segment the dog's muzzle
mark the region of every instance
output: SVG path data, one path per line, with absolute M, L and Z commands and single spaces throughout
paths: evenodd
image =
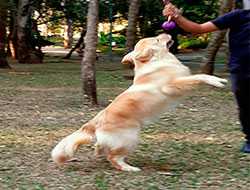
M 169 40 L 171 41 L 168 41 L 166 45 L 168 49 L 174 44 L 174 40 Z

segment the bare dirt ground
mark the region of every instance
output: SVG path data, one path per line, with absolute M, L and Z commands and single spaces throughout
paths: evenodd
M 13 70 L 0 70 L 0 163 L 0 189 L 41 190 L 45 189 L 54 190 L 69 190 L 73 189 L 92 190 L 148 190 L 189 189 L 227 189 L 232 190 L 239 189 L 248 190 L 250 183 L 250 156 L 239 152 L 243 138 L 237 118 L 237 112 L 229 83 L 223 90 L 205 86 L 196 89 L 194 93 L 182 100 L 178 105 L 162 115 L 156 122 L 149 124 L 142 129 L 141 136 L 141 141 L 137 149 L 128 159 L 129 163 L 142 168 L 143 172 L 133 173 L 121 172 L 116 170 L 103 158 L 96 159 L 93 155 L 93 146 L 82 146 L 76 157 L 80 160 L 58 168 L 50 159 L 50 152 L 60 139 L 77 129 L 85 122 L 91 118 L 119 93 L 129 86 L 130 82 L 123 78 L 125 71 L 117 61 L 110 61 L 105 58 L 100 58 L 97 65 L 98 100 L 103 104 L 97 107 L 91 107 L 84 105 L 81 92 L 80 69 L 79 59 L 63 60 L 59 57 L 46 57 L 45 65 L 20 65 L 12 63 Z M 215 74 L 228 78 L 228 74 L 220 71 Z

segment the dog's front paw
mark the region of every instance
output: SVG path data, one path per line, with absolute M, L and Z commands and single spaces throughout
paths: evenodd
M 216 87 L 222 88 L 226 85 L 224 84 L 228 82 L 226 81 L 228 80 L 224 79 L 218 77 L 212 76 L 208 79 L 207 83 L 208 81 L 208 85 L 209 84 Z

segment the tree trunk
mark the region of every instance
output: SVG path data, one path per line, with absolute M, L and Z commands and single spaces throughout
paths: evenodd
M 18 45 L 17 40 L 18 42 L 17 31 L 17 26 L 18 28 L 17 21 L 17 10 L 18 6 L 16 1 L 15 5 L 13 1 L 14 6 L 11 11 L 9 17 L 10 17 L 9 28 L 8 42 L 7 55 L 10 56 L 14 59 L 18 59 Z
M 81 75 L 83 83 L 83 92 L 85 100 L 86 101 L 87 101 L 93 105 L 97 104 L 96 82 L 95 70 L 96 56 L 96 52 L 98 36 L 97 37 L 98 19 L 98 0 L 90 0 L 89 3 L 87 21 L 87 30 L 85 38 L 85 47 L 84 56 L 82 60 L 81 67 Z
M 205 64 L 202 68 L 202 72 L 208 74 L 212 75 L 214 71 L 214 66 L 215 60 L 217 53 L 219 50 L 225 38 L 225 36 L 227 32 L 227 30 L 222 30 L 224 31 L 217 31 L 212 34 L 207 50 L 207 55 Z
M 140 2 L 142 1 L 138 0 L 130 0 L 129 10 L 128 17 L 128 25 L 126 35 L 127 40 L 126 43 L 126 48 L 127 52 L 133 50 L 135 44 L 136 36 L 136 29 L 137 21 L 139 12 Z
M 63 9 L 65 17 L 64 32 L 64 48 L 67 49 L 71 48 L 72 47 L 73 39 L 73 20 L 71 18 L 71 13 L 69 9 L 69 6 L 71 2 L 69 1 L 71 0 L 64 0 L 61 2 L 63 5 Z
M 10 67 L 7 61 L 6 56 L 6 49 L 5 51 L 6 45 L 6 27 L 7 13 L 5 4 L 2 1 L 0 4 L 0 68 L 10 68 Z
M 18 25 L 17 29 L 18 45 L 18 59 L 19 63 L 31 63 L 29 64 L 38 63 L 42 63 L 43 58 L 43 54 L 39 51 L 37 51 L 34 47 L 33 48 L 31 43 L 32 36 L 31 29 L 32 25 L 31 22 L 32 6 L 30 0 L 19 0 L 18 9 Z
M 227 62 L 226 63 L 225 68 L 225 72 L 228 72 L 229 70 L 230 55 L 229 45 L 228 38 L 227 41 L 226 45 L 225 49 L 226 47 L 226 52 L 225 53 Z
M 72 48 L 68 54 L 63 58 L 65 59 L 69 59 L 74 51 L 79 48 L 82 47 L 80 46 L 85 44 L 83 44 L 84 42 L 84 37 L 86 33 L 86 31 L 84 27 L 81 32 L 81 35 L 79 39 L 74 48 Z
M 72 27 L 73 23 L 72 19 L 68 18 L 66 18 L 66 23 L 64 27 L 64 48 L 67 49 L 71 48 L 72 47 L 73 39 L 73 31 Z
M 214 64 L 216 56 L 216 55 L 224 40 L 227 30 L 222 30 L 224 31 L 217 31 L 212 34 L 207 50 L 206 61 L 203 67 L 202 68 L 202 72 L 208 74 L 213 74 L 214 70 Z M 221 0 L 220 3 L 221 3 L 220 6 L 219 15 L 222 15 L 230 11 L 231 11 L 234 6 L 234 1 L 232 0 Z

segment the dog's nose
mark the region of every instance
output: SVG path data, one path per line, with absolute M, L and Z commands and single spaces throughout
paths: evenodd
M 174 40 L 169 40 L 167 43 L 167 47 L 168 49 L 174 44 Z

